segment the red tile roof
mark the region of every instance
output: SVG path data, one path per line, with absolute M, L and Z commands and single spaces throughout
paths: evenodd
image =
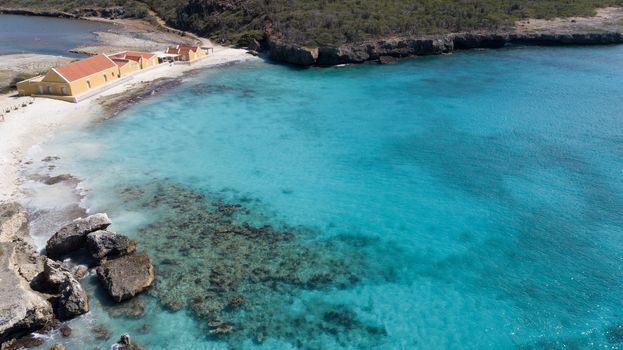
M 186 54 L 190 52 L 191 51 L 195 52 L 197 51 L 197 47 L 181 46 L 180 46 L 179 50 L 181 54 Z
M 114 62 L 117 66 L 121 67 L 127 64 L 129 64 L 129 60 L 121 59 L 113 59 Z
M 103 54 L 98 54 L 98 55 L 87 58 L 64 65 L 53 69 L 66 80 L 69 82 L 74 81 L 116 66 L 116 65 L 110 58 Z
M 169 47 L 166 52 L 168 54 L 188 54 L 190 50 L 191 51 L 196 52 L 201 48 L 197 46 L 187 45 L 181 44 L 183 45 L 178 45 L 175 47 Z
M 128 56 L 140 56 L 147 59 L 151 58 L 155 56 L 156 55 L 152 53 L 138 52 L 129 51 L 125 53 Z
M 140 61 L 141 56 L 145 59 L 149 59 L 155 56 L 156 55 L 151 53 L 139 52 L 127 51 L 125 52 L 121 52 L 110 56 L 111 58 L 130 59 L 134 61 Z

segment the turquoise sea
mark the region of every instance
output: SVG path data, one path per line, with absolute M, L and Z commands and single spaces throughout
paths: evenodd
M 69 323 L 75 332 L 67 340 L 53 334 L 49 344 L 60 339 L 70 348 L 107 348 L 124 332 L 148 349 L 623 349 L 623 46 L 585 48 L 511 48 L 405 60 L 397 64 L 298 69 L 258 61 L 209 70 L 186 80 L 181 86 L 160 93 L 95 126 L 63 134 L 42 147 L 47 154 L 61 156 L 54 173 L 70 173 L 82 179 L 86 207 L 92 212 L 107 211 L 114 222 L 112 229 L 129 235 L 155 259 L 157 284 L 137 300 L 117 307 L 107 299 L 93 276 L 83 281 L 92 296 L 90 313 Z

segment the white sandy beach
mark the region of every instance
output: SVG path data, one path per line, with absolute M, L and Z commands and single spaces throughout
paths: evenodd
M 74 127 L 78 127 L 92 121 L 104 112 L 98 101 L 98 97 L 111 95 L 131 90 L 135 86 L 161 78 L 180 78 L 188 71 L 235 62 L 258 59 L 242 49 L 236 49 L 216 46 L 207 58 L 189 65 L 181 64 L 170 65 L 164 64 L 150 70 L 135 73 L 130 80 L 83 101 L 76 103 L 72 103 L 43 98 L 36 98 L 32 104 L 27 104 L 31 97 L 17 97 L 13 94 L 5 95 L 0 95 L 0 114 L 4 114 L 4 122 L 0 116 L 0 201 L 18 201 L 22 198 L 23 192 L 20 186 L 23 182 L 19 175 L 21 166 L 27 161 L 28 150 L 35 145 L 45 141 L 61 130 Z M 19 105 L 18 109 L 5 114 L 5 109 Z M 24 108 L 21 103 L 26 103 Z

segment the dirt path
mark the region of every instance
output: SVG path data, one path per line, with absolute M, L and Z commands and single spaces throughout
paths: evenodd
M 596 16 L 590 17 L 579 17 L 557 18 L 548 20 L 538 19 L 530 19 L 516 22 L 516 31 L 521 33 L 540 32 L 565 33 L 590 32 L 623 32 L 623 8 L 619 7 L 609 7 L 597 9 Z
M 160 27 L 168 31 L 172 31 L 182 36 L 190 37 L 198 41 L 201 46 L 214 46 L 210 40 L 206 38 L 200 37 L 190 32 L 179 30 L 169 26 L 166 23 L 161 17 L 159 17 L 157 13 L 150 9 L 149 11 L 149 15 L 152 16 Z

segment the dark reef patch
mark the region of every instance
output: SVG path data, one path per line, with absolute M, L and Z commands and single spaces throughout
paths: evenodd
M 156 282 L 150 292 L 166 308 L 172 311 L 186 309 L 202 321 L 206 336 L 225 341 L 235 346 L 250 338 L 259 343 L 271 336 L 304 348 L 329 337 L 344 346 L 355 343 L 365 348 L 382 343 L 386 331 L 382 325 L 372 324 L 359 318 L 356 307 L 352 305 L 332 304 L 318 297 L 303 297 L 304 292 L 327 292 L 353 288 L 363 281 L 385 283 L 398 280 L 397 265 L 387 264 L 387 257 L 399 254 L 399 249 L 376 238 L 346 234 L 320 239 L 320 233 L 308 228 L 266 224 L 266 218 L 241 202 L 235 203 L 224 201 L 220 196 L 200 193 L 178 184 L 165 181 L 155 181 L 144 185 L 123 187 L 117 193 L 127 209 L 154 210 L 157 214 L 157 220 L 139 230 L 135 239 L 152 254 L 157 265 Z
M 183 80 L 176 78 L 160 78 L 148 83 L 143 83 L 129 91 L 126 91 L 112 95 L 98 98 L 98 100 L 104 111 L 101 118 L 97 120 L 98 122 L 112 118 L 116 116 L 138 102 L 162 92 L 170 90 L 180 85 Z
M 195 96 L 203 96 L 211 94 L 236 93 L 240 93 L 241 97 L 248 98 L 252 97 L 256 92 L 255 90 L 247 88 L 238 89 L 234 87 L 226 85 L 220 84 L 201 83 L 194 85 L 189 88 L 190 93 Z

